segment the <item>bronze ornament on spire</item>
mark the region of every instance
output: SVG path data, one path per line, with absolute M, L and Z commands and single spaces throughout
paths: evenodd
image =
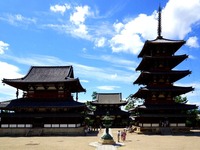
M 161 32 L 162 32 L 161 21 L 161 12 L 162 10 L 160 6 L 159 5 L 158 14 L 158 37 L 156 38 L 161 39 L 162 39 Z

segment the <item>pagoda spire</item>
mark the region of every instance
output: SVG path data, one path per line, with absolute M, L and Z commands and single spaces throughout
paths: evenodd
M 158 31 L 158 37 L 156 38 L 161 39 L 162 39 L 161 32 L 162 32 L 161 23 L 161 12 L 162 10 L 160 5 L 159 4 L 158 15 L 158 28 L 157 33 Z

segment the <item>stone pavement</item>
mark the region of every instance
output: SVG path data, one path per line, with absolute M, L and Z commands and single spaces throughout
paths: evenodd
M 116 146 L 110 145 L 99 145 L 101 146 L 97 146 L 96 150 L 117 150 Z
M 123 146 L 124 146 L 124 143 L 117 143 L 113 145 L 103 145 L 99 142 L 92 142 L 88 145 L 95 147 L 96 147 L 96 150 L 117 150 L 118 147 Z
M 111 145 L 107 144 L 109 145 L 104 144 L 106 145 L 102 144 L 100 143 L 102 142 L 92 142 L 88 144 L 91 146 L 96 147 L 96 149 L 94 150 L 117 150 L 118 147 L 123 146 L 124 146 L 124 143 L 118 143 L 116 142 L 115 144 Z M 112 137 L 112 129 L 109 129 L 109 133 Z M 102 135 L 104 135 L 105 134 L 105 130 L 104 130 Z

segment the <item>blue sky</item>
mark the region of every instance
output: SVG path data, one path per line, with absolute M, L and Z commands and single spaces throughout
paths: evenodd
M 173 69 L 186 70 L 191 70 L 192 74 L 176 82 L 175 85 L 188 86 L 193 86 L 196 90 L 182 96 L 187 96 L 189 103 L 194 103 L 200 105 L 199 96 L 200 98 L 200 69 L 199 65 L 200 61 L 199 45 L 200 29 L 200 0 L 153 0 L 149 1 L 145 0 L 117 0 L 113 1 L 109 0 L 47 0 L 14 0 L 0 1 L 0 78 L 16 78 L 25 76 L 31 66 L 50 65 L 73 65 L 75 77 L 79 78 L 84 88 L 86 88 L 87 92 L 79 94 L 79 101 L 83 102 L 92 99 L 91 95 L 93 91 L 102 92 L 118 92 L 122 93 L 123 99 L 127 98 L 130 94 L 134 94 L 138 89 L 139 85 L 133 85 L 133 83 L 140 74 L 134 70 L 142 60 L 136 57 L 141 50 L 145 40 L 154 40 L 157 36 L 157 10 L 160 2 L 162 8 L 162 34 L 164 38 L 179 40 L 187 40 L 186 44 L 175 54 L 188 54 L 189 58 Z M 15 98 L 16 89 L 0 83 L 0 101 Z

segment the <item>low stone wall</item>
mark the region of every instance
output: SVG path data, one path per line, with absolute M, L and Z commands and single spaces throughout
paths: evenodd
M 135 132 L 138 133 L 145 133 L 143 134 L 147 133 L 160 134 L 161 132 L 161 128 L 165 128 L 165 127 L 136 127 L 136 128 Z M 190 127 L 188 127 L 182 126 L 184 127 L 178 126 L 180 127 L 167 127 L 166 128 L 170 128 L 172 134 L 180 133 L 189 132 L 190 132 Z
M 21 129 L 17 128 L 0 128 L 0 136 L 25 136 L 26 134 L 26 132 L 27 134 L 30 129 L 28 128 L 19 128 Z
M 76 128 L 44 128 L 42 129 L 42 133 L 41 135 L 51 136 L 52 135 L 69 136 L 76 135 L 82 136 L 85 135 L 84 127 L 80 127 Z
M 85 135 L 84 127 L 79 127 L 75 128 L 0 128 L 0 136 L 77 136 L 77 135 L 81 136 Z

